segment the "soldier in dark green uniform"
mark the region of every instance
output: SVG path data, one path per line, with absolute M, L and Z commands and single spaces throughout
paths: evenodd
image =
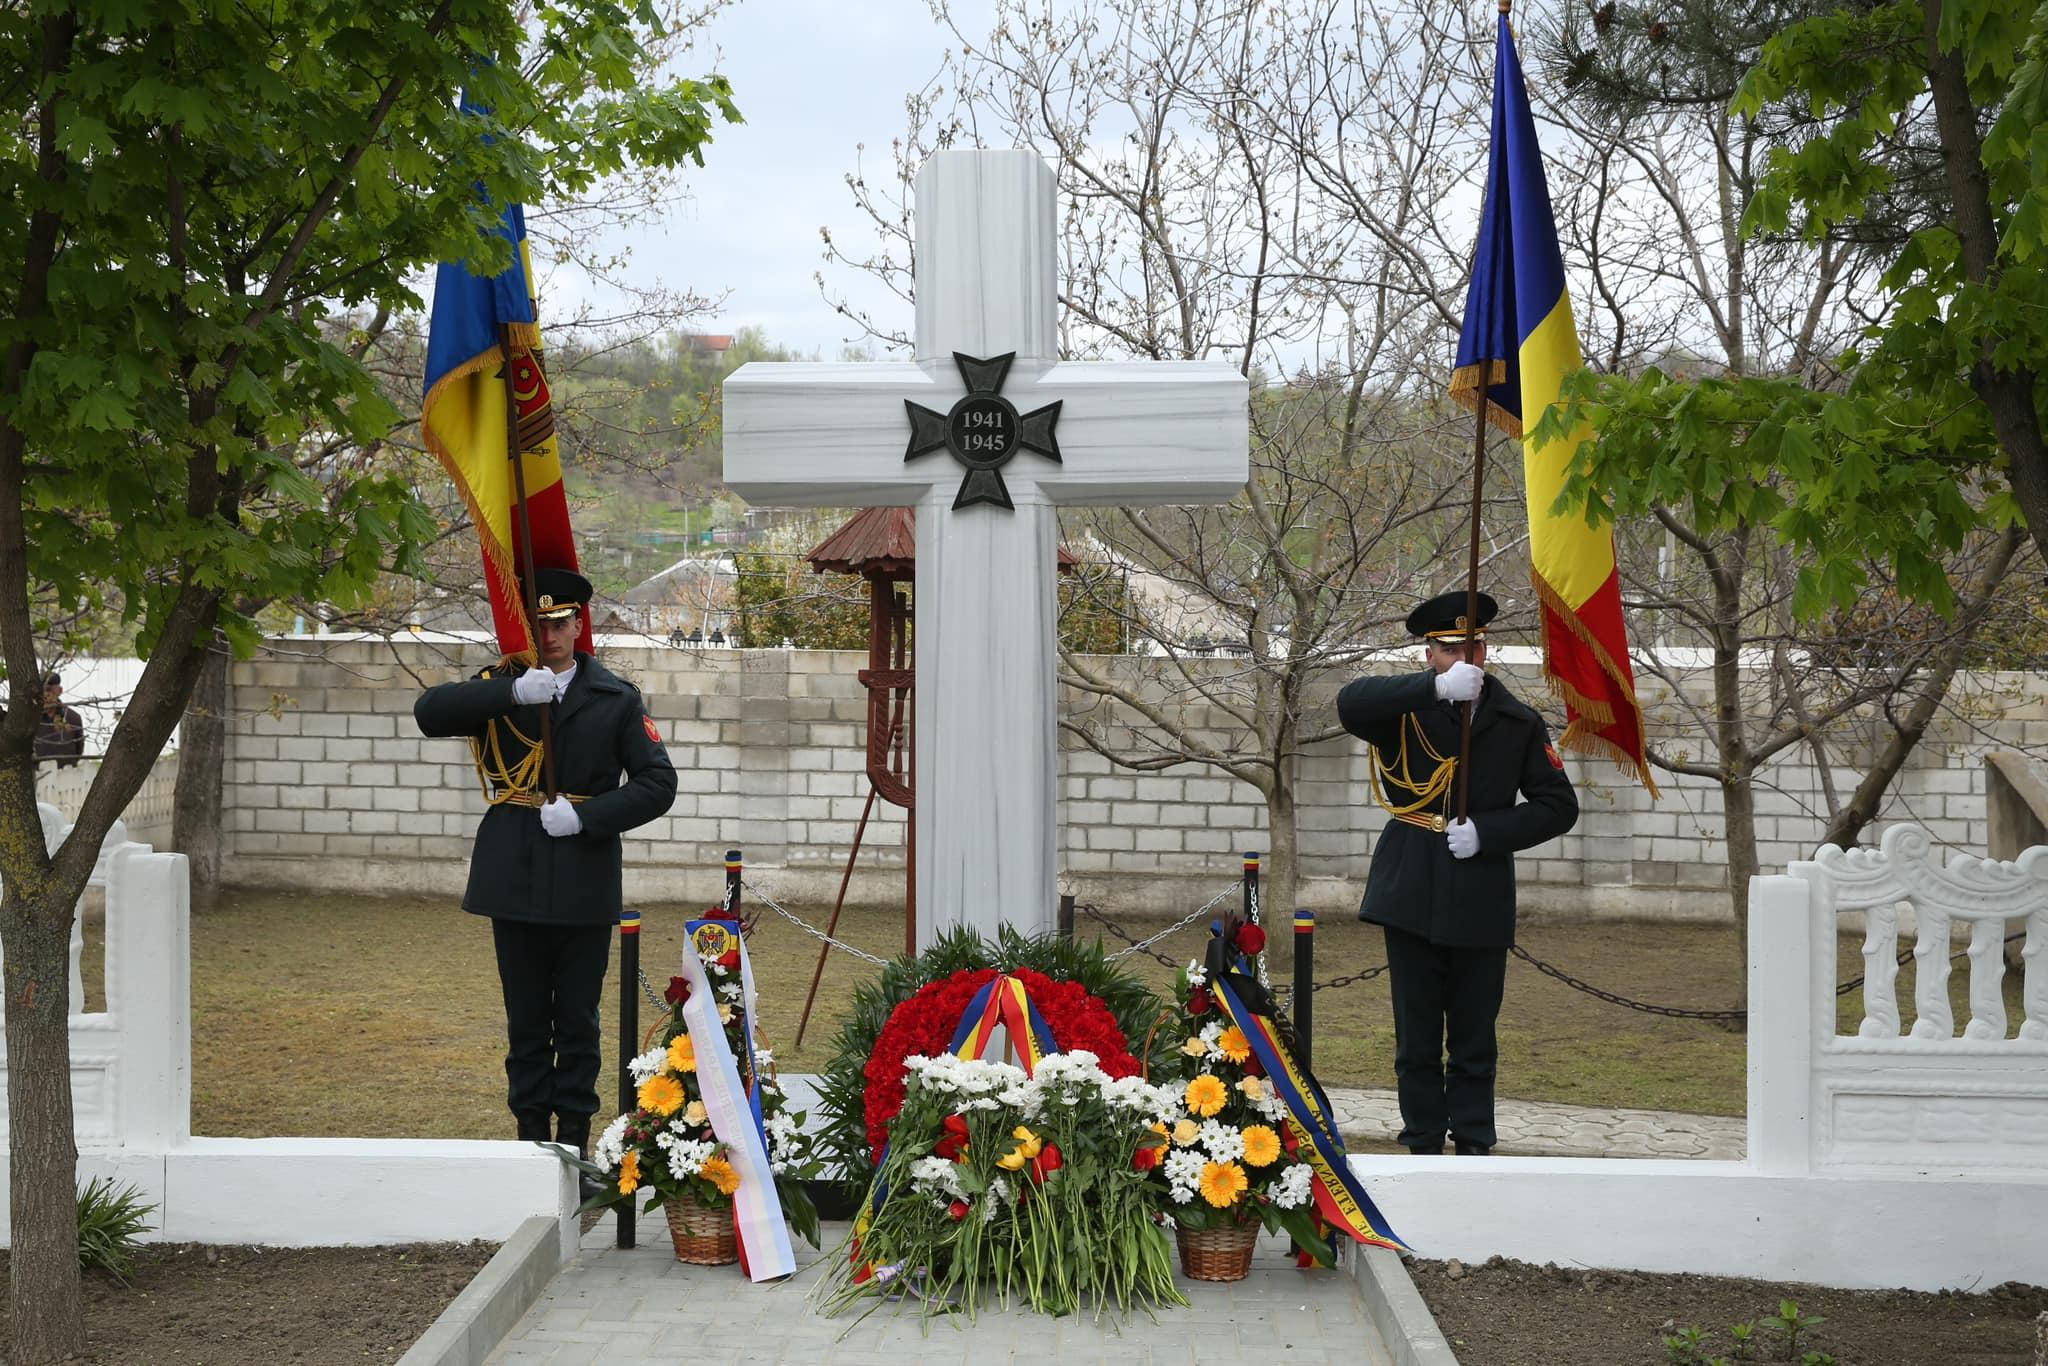
M 1359 919 L 1384 926 L 1396 1031 L 1396 1071 L 1403 1128 L 1398 1140 L 1416 1154 L 1441 1154 L 1447 1132 L 1461 1155 L 1485 1155 L 1494 1145 L 1495 1021 L 1502 999 L 1507 951 L 1515 940 L 1514 854 L 1564 834 L 1577 822 L 1578 802 L 1541 717 L 1485 670 L 1484 628 L 1497 611 L 1493 598 L 1478 594 L 1476 619 L 1468 624 L 1466 592 L 1459 590 L 1428 599 L 1406 619 L 1409 634 L 1423 638 L 1425 670 L 1413 674 L 1356 679 L 1340 691 L 1336 703 L 1341 724 L 1370 745 L 1375 795 L 1392 817 L 1375 847 Z M 1467 821 L 1452 819 L 1462 702 L 1473 701 Z
M 490 804 L 478 831 L 463 909 L 491 919 L 506 1016 L 508 1099 L 520 1139 L 548 1141 L 551 1114 L 557 1142 L 584 1151 L 598 1104 L 601 993 L 622 898 L 621 833 L 666 813 L 675 798 L 676 778 L 661 738 L 636 689 L 575 648 L 592 585 L 571 570 L 538 570 L 537 668 L 497 665 L 468 680 L 431 687 L 415 701 L 415 719 L 424 735 L 468 737 Z M 552 800 L 541 791 L 540 708 L 550 709 L 558 789 Z

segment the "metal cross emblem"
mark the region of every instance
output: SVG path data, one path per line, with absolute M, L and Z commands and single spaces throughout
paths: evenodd
M 905 399 L 912 430 L 905 455 L 906 462 L 944 447 L 968 470 L 952 506 L 954 510 L 976 503 L 989 503 L 1008 510 L 1015 510 L 999 469 L 1020 447 L 1057 462 L 1061 460 L 1054 429 L 1062 405 L 1061 400 L 1022 415 L 999 392 L 1016 353 L 981 360 L 955 351 L 954 358 L 968 392 L 945 414 Z

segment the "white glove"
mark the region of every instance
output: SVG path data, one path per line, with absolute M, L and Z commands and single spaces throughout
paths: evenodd
M 1452 821 L 1446 828 L 1446 836 L 1450 852 L 1454 858 L 1462 860 L 1474 856 L 1479 850 L 1480 841 L 1476 827 L 1468 818 Z
M 1435 677 L 1435 688 L 1438 699 L 1454 702 L 1476 701 L 1481 692 L 1485 675 L 1483 670 L 1467 662 L 1457 661 Z
M 558 795 L 540 808 L 540 818 L 545 832 L 554 837 L 564 837 L 578 834 L 582 829 L 582 821 L 575 807 L 567 797 Z
M 516 676 L 513 681 L 513 697 L 515 702 L 522 705 L 536 705 L 554 701 L 557 693 L 556 674 L 546 667 L 532 667 Z

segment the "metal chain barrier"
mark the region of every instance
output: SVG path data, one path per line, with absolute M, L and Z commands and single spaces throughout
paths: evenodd
M 887 967 L 889 960 L 860 949 L 834 937 L 815 927 L 782 906 L 751 882 L 743 882 L 743 886 L 759 901 L 812 937 L 870 964 Z
M 1152 949 L 1148 946 L 1162 936 L 1155 935 L 1142 942 L 1134 939 L 1121 927 L 1103 915 L 1092 903 L 1082 903 L 1075 906 L 1077 913 L 1092 919 L 1130 946 L 1106 957 L 1112 960 L 1141 952 L 1167 968 L 1177 970 L 1181 965 L 1164 954 Z M 1184 927 L 1192 920 L 1191 916 L 1161 934 Z
M 1518 945 L 1513 947 L 1512 952 L 1544 974 L 1572 988 L 1606 1002 L 1639 1012 L 1672 1018 L 1734 1021 L 1747 1019 L 1748 1011 L 1741 1009 L 1701 1010 L 1662 1006 L 1639 1001 L 1597 988 L 1537 958 Z M 1835 994 L 1839 999 L 1864 986 L 1868 974 L 1861 974 L 1838 984 Z M 1914 956 L 1915 950 L 1910 947 L 1899 951 L 1895 965 L 1902 966 Z M 2024 937 L 2024 931 L 2006 936 L 2002 942 L 2009 943 Z M 1949 955 L 1951 960 L 1966 956 L 1967 947 Z

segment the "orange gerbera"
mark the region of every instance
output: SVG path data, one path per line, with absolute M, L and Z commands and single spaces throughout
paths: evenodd
M 1234 1162 L 1220 1163 L 1212 1161 L 1204 1165 L 1200 1180 L 1200 1190 L 1204 1199 L 1215 1208 L 1229 1208 L 1248 1188 L 1248 1179 L 1242 1167 Z
M 1276 1130 L 1264 1125 L 1252 1125 L 1243 1129 L 1244 1159 L 1250 1166 L 1261 1167 L 1269 1165 L 1277 1159 L 1281 1151 L 1281 1142 Z
M 697 1065 L 692 1041 L 686 1033 L 675 1037 L 669 1045 L 666 1061 L 669 1070 L 680 1073 L 694 1072 Z
M 1211 1117 L 1221 1111 L 1228 1099 L 1228 1093 L 1222 1081 L 1211 1075 L 1200 1075 L 1188 1081 L 1185 1091 L 1185 1103 L 1190 1112 L 1203 1117 Z
M 701 1176 L 712 1183 L 722 1195 L 731 1196 L 736 1190 L 742 1178 L 723 1156 L 713 1156 L 705 1161 L 700 1172 Z
M 641 1108 L 663 1117 L 672 1115 L 685 1104 L 687 1098 L 682 1083 L 674 1077 L 664 1074 L 657 1074 L 641 1084 L 637 1092 L 638 1103 Z
M 1251 1056 L 1249 1040 L 1241 1029 L 1234 1025 L 1225 1029 L 1216 1041 L 1216 1050 L 1231 1062 L 1241 1064 Z
M 627 1152 L 622 1159 L 618 1183 L 619 1192 L 623 1195 L 632 1195 L 640 1183 L 639 1152 Z

